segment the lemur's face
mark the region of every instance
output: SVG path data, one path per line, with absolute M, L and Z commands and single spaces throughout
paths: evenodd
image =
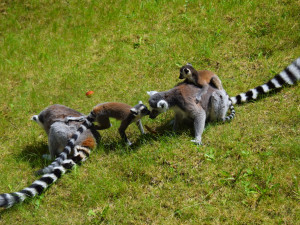
M 133 115 L 138 119 L 139 119 L 145 116 L 150 114 L 150 112 L 146 106 L 140 101 L 139 104 L 136 105 L 130 110 Z
M 148 92 L 149 96 L 150 94 L 149 104 L 151 108 L 151 111 L 149 117 L 152 119 L 154 119 L 160 114 L 167 111 L 168 109 L 168 103 L 164 100 L 160 94 L 161 93 L 153 92 Z
M 191 79 L 192 77 L 192 75 L 195 70 L 192 66 L 191 64 L 188 64 L 180 68 L 180 74 L 179 79 L 184 79 L 186 78 Z

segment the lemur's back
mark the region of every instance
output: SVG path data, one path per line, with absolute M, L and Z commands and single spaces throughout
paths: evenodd
M 115 118 L 119 120 L 123 120 L 124 119 L 130 114 L 130 109 L 133 108 L 129 105 L 124 103 L 108 102 L 107 103 L 103 103 L 99 104 L 93 108 L 93 112 L 99 116 L 107 116 Z
M 83 116 L 83 114 L 75 110 L 65 106 L 63 105 L 55 104 L 45 108 L 38 116 L 38 120 L 40 121 L 37 121 L 45 130 L 48 135 L 50 128 L 50 127 L 52 124 L 58 121 L 65 121 L 63 120 L 67 117 L 72 117 L 70 116 L 76 117 Z

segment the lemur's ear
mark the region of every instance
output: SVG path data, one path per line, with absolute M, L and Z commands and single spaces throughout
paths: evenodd
M 139 101 L 138 104 L 143 104 L 142 101 Z
M 191 63 L 187 63 L 187 65 L 192 66 L 192 64 Z
M 131 108 L 130 111 L 133 115 L 137 115 L 138 113 L 136 108 Z
M 157 108 L 160 108 L 164 110 L 165 112 L 168 108 L 168 103 L 164 100 L 160 100 L 157 104 Z
M 151 96 L 159 92 L 155 91 L 150 91 L 146 93 L 150 96 Z

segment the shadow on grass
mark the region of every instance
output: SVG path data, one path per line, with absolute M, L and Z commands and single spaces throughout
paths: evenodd
M 151 142 L 161 140 L 162 138 L 166 138 L 170 137 L 174 138 L 179 137 L 184 134 L 185 135 L 189 135 L 194 140 L 194 126 L 192 121 L 184 121 L 175 132 L 172 129 L 172 119 L 170 119 L 165 122 L 159 126 L 155 127 L 151 127 L 144 125 L 148 133 L 139 136 L 139 137 L 131 146 L 127 146 L 125 142 L 121 138 L 116 141 L 106 142 L 101 142 L 98 147 L 98 149 L 102 149 L 107 154 L 113 152 L 120 155 L 133 153 L 139 150 L 142 146 L 151 144 Z M 222 126 L 223 122 L 211 122 L 206 125 L 205 129 L 207 130 L 215 127 L 216 126 Z
M 40 168 L 45 166 L 49 164 L 49 161 L 46 160 L 42 158 L 42 155 L 45 154 L 49 154 L 48 151 L 48 146 L 46 143 L 42 142 L 36 142 L 35 144 L 31 145 L 25 146 L 24 150 L 19 154 L 15 156 L 16 160 L 26 162 L 28 162 L 31 167 L 37 169 L 35 168 Z

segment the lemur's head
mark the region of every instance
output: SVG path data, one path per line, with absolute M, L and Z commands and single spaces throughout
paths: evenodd
M 184 78 L 192 79 L 192 75 L 195 74 L 197 74 L 197 72 L 190 63 L 185 64 L 187 65 L 181 67 L 180 70 L 180 74 L 179 79 L 186 79 Z
M 143 101 L 139 101 L 139 103 L 132 108 L 130 110 L 131 114 L 135 116 L 136 119 L 140 119 L 145 116 L 150 114 L 150 112 L 146 106 L 141 102 Z
M 162 95 L 158 92 L 154 91 L 149 91 L 151 92 L 147 92 L 150 97 L 149 99 L 149 103 L 151 110 L 149 117 L 152 119 L 154 119 L 160 114 L 167 111 L 169 107 L 169 106 L 166 100 L 164 100 Z
M 35 115 L 31 117 L 31 121 L 32 120 L 36 122 L 43 128 L 44 128 L 44 124 L 42 123 L 44 122 L 42 117 L 39 117 L 39 115 Z

